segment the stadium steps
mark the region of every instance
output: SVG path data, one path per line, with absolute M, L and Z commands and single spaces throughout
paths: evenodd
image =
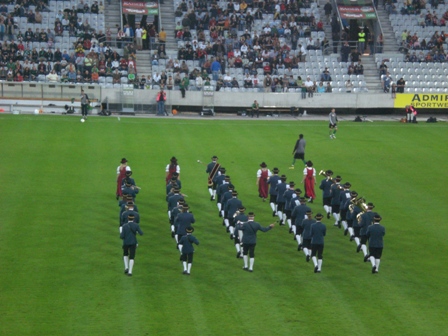
M 110 28 L 112 33 L 112 37 L 113 41 L 116 37 L 117 33 L 117 26 L 120 27 L 121 25 L 121 15 L 119 2 L 113 1 L 112 0 L 110 4 L 108 4 L 106 0 L 105 5 L 105 15 L 106 29 Z
M 140 50 L 142 51 L 137 50 L 136 59 L 137 57 L 137 66 L 138 74 L 139 76 L 144 75 L 152 76 L 151 55 L 151 51 L 147 50 Z
M 378 6 L 377 10 L 378 18 L 382 28 L 384 41 L 383 53 L 395 53 L 398 51 L 398 47 L 394 31 L 390 21 L 389 16 L 386 10 L 382 6 Z M 409 17 L 412 18 L 412 16 Z
M 362 58 L 362 63 L 364 67 L 364 76 L 366 83 L 366 87 L 370 93 L 377 93 L 382 92 L 381 82 L 379 78 L 379 74 L 375 60 L 374 55 L 365 56 L 365 54 Z
M 174 34 L 175 28 L 175 13 L 173 3 L 172 1 L 165 1 L 160 4 L 161 18 L 161 23 L 160 27 L 163 27 L 167 34 L 167 39 L 165 49 L 168 53 L 177 53 L 178 47 Z

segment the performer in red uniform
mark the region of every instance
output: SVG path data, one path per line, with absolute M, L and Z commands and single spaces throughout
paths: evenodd
M 304 176 L 302 183 L 304 183 L 305 189 L 305 197 L 309 198 L 308 202 L 312 203 L 315 198 L 316 198 L 315 193 L 315 186 L 316 182 L 315 178 L 316 174 L 316 170 L 313 168 L 313 164 L 312 161 L 307 161 L 306 166 L 303 172 Z
M 127 162 L 126 158 L 122 158 L 120 166 L 118 166 L 117 171 L 117 183 L 116 198 L 118 201 L 118 198 L 122 196 L 122 191 L 121 186 L 122 188 L 122 182 L 125 177 L 126 177 L 126 173 L 127 171 L 131 171 L 131 169 L 127 164 L 128 160 Z
M 177 159 L 173 156 L 170 160 L 170 165 L 169 163 L 166 167 L 166 185 L 169 183 L 173 175 L 173 173 L 177 172 L 179 175 L 178 174 L 178 179 L 180 179 L 180 168 L 178 164 L 177 163 Z
M 268 195 L 268 178 L 272 175 L 265 162 L 260 163 L 261 170 L 260 168 L 257 172 L 257 181 L 259 196 L 263 201 L 264 202 Z

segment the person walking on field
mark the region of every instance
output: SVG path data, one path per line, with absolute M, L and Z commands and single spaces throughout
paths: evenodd
M 134 216 L 129 214 L 128 218 L 128 222 L 122 226 L 122 230 L 120 234 L 120 238 L 124 241 L 122 246 L 123 250 L 123 257 L 124 261 L 125 269 L 124 273 L 128 275 L 128 276 L 132 276 L 133 269 L 136 250 L 137 245 L 136 232 L 143 236 L 143 232 L 140 228 L 139 225 L 134 222 Z
M 315 191 L 315 186 L 316 182 L 315 178 L 316 174 L 316 170 L 313 168 L 313 164 L 311 160 L 306 163 L 306 166 L 303 171 L 304 177 L 302 181 L 305 187 L 305 197 L 309 198 L 308 202 L 313 204 L 313 200 L 316 198 Z
M 338 119 L 334 108 L 333 108 L 330 113 L 329 116 L 329 129 L 330 139 L 336 139 L 336 137 L 335 135 L 337 131 L 337 125 Z
M 324 238 L 326 234 L 326 226 L 321 222 L 323 215 L 319 213 L 315 215 L 316 223 L 311 225 L 311 257 L 313 261 L 315 267 L 314 269 L 314 273 L 320 273 L 321 271 L 323 259 L 324 242 Z M 316 257 L 317 254 L 317 259 Z
M 382 219 L 380 215 L 376 213 L 374 216 L 374 220 L 373 225 L 369 226 L 366 233 L 369 243 L 369 258 L 371 262 L 372 266 L 372 274 L 378 273 L 379 269 L 380 261 L 382 255 L 383 245 L 383 238 L 385 235 L 385 227 L 379 224 Z
M 166 172 L 166 184 L 168 184 L 172 177 L 174 173 L 177 173 L 179 178 L 180 178 L 180 167 L 177 162 L 177 159 L 173 156 L 170 160 L 170 164 L 167 165 L 165 170 Z
M 305 153 L 306 141 L 303 137 L 303 134 L 299 134 L 299 138 L 296 142 L 295 146 L 292 153 L 294 155 L 292 164 L 290 168 L 290 169 L 294 169 L 294 167 L 296 159 L 298 159 L 302 160 L 303 163 L 306 164 L 305 157 Z
M 193 257 L 194 249 L 193 244 L 199 245 L 199 240 L 191 234 L 194 232 L 194 228 L 190 226 L 186 228 L 186 235 L 181 238 L 179 242 L 179 243 L 182 247 L 181 255 L 181 259 L 183 263 L 183 267 L 184 269 L 183 274 L 188 275 L 190 275 L 192 265 L 193 261 Z
M 242 244 L 243 242 L 243 257 L 244 265 L 243 270 L 253 272 L 254 260 L 255 255 L 254 252 L 256 244 L 257 232 L 258 231 L 266 232 L 272 229 L 276 225 L 273 223 L 267 227 L 263 227 L 258 223 L 253 220 L 255 215 L 253 212 L 249 212 L 248 217 L 248 221 L 244 223 L 239 222 L 238 225 L 237 230 L 243 231 Z M 249 267 L 248 264 L 248 254 L 250 259 L 249 262 Z
M 117 168 L 117 182 L 116 199 L 118 200 L 122 195 L 122 188 L 123 180 L 126 176 L 126 172 L 129 171 L 131 171 L 131 169 L 127 164 L 128 160 L 127 162 L 126 158 L 122 158 L 122 159 L 119 166 Z
M 261 168 L 257 171 L 257 181 L 256 183 L 258 187 L 259 197 L 262 198 L 263 202 L 265 201 L 268 195 L 268 178 L 272 175 L 265 162 L 262 162 L 260 165 Z

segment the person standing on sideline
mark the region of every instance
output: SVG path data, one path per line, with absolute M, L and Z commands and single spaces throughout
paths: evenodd
M 191 234 L 194 232 L 194 228 L 190 226 L 185 229 L 186 235 L 180 239 L 179 243 L 182 247 L 181 256 L 181 260 L 183 263 L 183 270 L 184 268 L 183 274 L 190 275 L 192 265 L 193 261 L 193 255 L 194 251 L 193 244 L 199 245 L 199 240 Z
M 294 155 L 292 164 L 290 168 L 290 169 L 294 169 L 294 166 L 296 159 L 300 159 L 302 160 L 304 164 L 306 164 L 305 157 L 305 153 L 306 141 L 303 137 L 303 134 L 299 134 L 299 138 L 296 142 L 295 146 L 292 153 Z
M 164 116 L 162 115 L 167 115 L 167 114 L 165 110 L 166 92 L 164 92 L 163 87 L 157 95 L 156 98 L 158 109 L 157 115 Z
M 306 166 L 303 171 L 304 177 L 302 181 L 305 187 L 305 197 L 309 199 L 308 200 L 309 203 L 313 203 L 313 201 L 316 197 L 315 192 L 315 186 L 316 182 L 315 178 L 316 174 L 316 170 L 313 168 L 313 164 L 312 161 L 307 161 Z
M 327 215 L 327 219 L 329 219 L 331 215 L 332 210 L 331 207 L 331 187 L 334 182 L 333 181 L 331 176 L 333 175 L 333 171 L 328 169 L 325 173 L 326 179 L 322 180 L 319 187 L 322 191 L 323 201 L 323 206 L 325 211 Z
M 212 181 L 214 181 L 215 176 L 219 175 L 220 164 L 216 161 L 218 161 L 218 158 L 215 154 L 212 158 L 212 162 L 211 162 L 207 165 L 206 172 L 208 175 L 208 190 L 210 194 L 210 199 L 212 202 L 215 198 L 216 194 L 216 184 Z
M 335 135 L 337 131 L 337 125 L 338 119 L 334 108 L 333 108 L 330 113 L 329 116 L 329 131 L 330 139 L 336 139 L 336 137 Z
M 366 233 L 369 243 L 369 256 L 372 266 L 372 274 L 378 273 L 379 269 L 380 261 L 382 255 L 383 245 L 383 238 L 385 235 L 385 227 L 379 224 L 382 219 L 379 214 L 375 214 L 374 219 L 373 225 L 369 226 Z
M 254 103 L 252 105 L 251 112 L 251 116 L 253 119 L 254 115 L 255 113 L 258 119 L 259 117 L 259 104 L 256 99 L 255 101 L 254 99 Z
M 243 255 L 244 265 L 243 270 L 253 272 L 254 259 L 255 255 L 254 251 L 256 245 L 257 231 L 267 232 L 275 226 L 274 222 L 267 227 L 263 227 L 258 223 L 253 220 L 255 215 L 253 212 L 249 212 L 248 217 L 248 221 L 238 226 L 237 230 L 243 231 L 243 236 L 242 240 L 243 246 Z M 248 265 L 248 254 L 250 259 L 249 262 L 249 268 Z
M 137 245 L 136 232 L 143 236 L 143 232 L 140 228 L 139 225 L 134 222 L 134 216 L 130 215 L 128 218 L 128 222 L 122 226 L 122 230 L 120 234 L 120 238 L 124 241 L 122 246 L 123 250 L 123 256 L 125 269 L 124 273 L 128 275 L 128 276 L 132 276 L 133 269 L 136 250 Z
M 324 237 L 326 234 L 326 226 L 321 222 L 323 215 L 319 213 L 315 215 L 316 223 L 312 224 L 310 233 L 311 235 L 311 247 L 312 251 L 311 255 L 314 265 L 314 273 L 320 273 L 321 271 L 323 259 L 324 241 Z M 316 257 L 317 254 L 317 259 Z
M 122 186 L 123 180 L 126 176 L 126 172 L 129 171 L 131 171 L 131 168 L 127 165 L 127 161 L 128 162 L 126 158 L 122 158 L 120 165 L 117 168 L 117 182 L 116 199 L 118 200 L 122 195 Z
M 84 117 L 84 119 L 87 119 L 88 109 L 90 102 L 88 95 L 83 91 L 85 90 L 81 90 L 81 98 L 80 96 L 81 102 L 81 109 L 82 117 Z
M 169 163 L 166 167 L 166 185 L 170 181 L 173 175 L 173 173 L 177 173 L 178 174 L 178 178 L 180 178 L 180 167 L 177 162 L 177 159 L 173 156 L 170 160 L 170 165 Z
M 268 178 L 269 191 L 270 201 L 270 205 L 273 212 L 273 217 L 275 217 L 277 212 L 277 201 L 276 203 L 277 198 L 277 194 L 276 187 L 280 181 L 280 177 L 278 176 L 279 170 L 279 169 L 275 167 L 272 172 L 273 175 Z
M 262 199 L 264 203 L 266 199 L 268 194 L 268 178 L 272 175 L 265 162 L 262 162 L 260 165 L 261 168 L 257 171 L 257 181 L 256 183 L 258 187 L 259 197 L 262 198 Z

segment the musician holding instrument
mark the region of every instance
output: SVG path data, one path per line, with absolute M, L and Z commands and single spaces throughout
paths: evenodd
M 216 175 L 219 175 L 219 171 L 220 165 L 218 162 L 218 158 L 215 154 L 212 158 L 212 162 L 211 162 L 207 165 L 206 172 L 208 175 L 208 190 L 210 194 L 210 199 L 212 202 L 215 198 L 216 194 L 216 184 L 213 182 Z
M 243 258 L 243 256 L 241 246 L 242 239 L 243 235 L 243 231 L 237 229 L 243 224 L 241 223 L 243 223 L 248 221 L 248 217 L 245 213 L 246 208 L 242 205 L 235 214 L 235 216 L 233 219 L 234 227 L 238 234 L 234 234 L 234 242 L 236 250 L 237 251 L 236 258 Z
M 367 208 L 365 212 L 360 215 L 359 219 L 359 223 L 361 227 L 360 233 L 361 237 L 361 239 L 360 246 L 358 246 L 357 251 L 362 250 L 364 255 L 364 262 L 367 262 L 369 258 L 366 245 L 368 239 L 366 234 L 367 232 L 368 227 L 373 224 L 375 213 L 371 210 L 375 207 L 373 203 L 367 203 Z
M 243 207 L 242 202 L 242 201 L 237 198 L 238 194 L 237 190 L 233 190 L 231 199 L 228 200 L 225 205 L 225 211 L 226 217 L 225 224 L 227 228 L 227 232 L 231 233 L 230 234 L 230 239 L 233 240 L 234 238 L 234 233 L 235 229 L 233 219 L 239 208 Z
M 323 206 L 325 211 L 327 215 L 327 219 L 329 219 L 331 215 L 332 208 L 331 207 L 331 187 L 333 183 L 332 176 L 334 171 L 330 170 L 326 170 L 325 173 L 322 169 L 319 174 L 324 176 L 327 177 L 323 180 L 322 180 L 320 184 L 319 189 L 321 189 L 323 193 Z
M 331 207 L 333 216 L 335 220 L 335 222 L 334 226 L 339 226 L 337 227 L 341 228 L 340 217 L 340 194 L 343 188 L 341 187 L 340 182 L 342 180 L 341 176 L 336 176 L 336 177 L 332 186 L 331 187 Z

